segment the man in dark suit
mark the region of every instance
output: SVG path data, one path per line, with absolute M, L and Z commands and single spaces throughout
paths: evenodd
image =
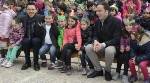
M 20 19 L 23 24 L 23 26 L 25 29 L 25 37 L 22 43 L 23 45 L 23 49 L 25 54 L 25 58 L 26 62 L 25 63 L 22 67 L 21 70 L 25 70 L 29 68 L 27 67 L 31 67 L 30 52 L 30 47 L 32 46 L 33 50 L 33 54 L 34 60 L 33 58 L 34 64 L 34 70 L 36 71 L 40 70 L 40 67 L 38 63 L 38 58 L 39 50 L 41 46 L 43 32 L 42 34 L 42 28 L 39 28 L 41 27 L 37 24 L 40 23 L 44 22 L 44 16 L 43 16 L 36 14 L 37 12 L 37 8 L 35 4 L 31 2 L 32 3 L 28 3 L 27 8 L 27 15 L 21 17 Z
M 110 81 L 112 78 L 110 71 L 111 73 L 111 66 L 113 61 L 116 54 L 119 53 L 119 49 L 121 34 L 122 31 L 121 26 L 121 21 L 114 17 L 109 14 L 109 5 L 107 3 L 103 2 L 98 4 L 96 9 L 96 13 L 99 18 L 96 22 L 95 25 L 94 33 L 93 44 L 90 44 L 85 47 L 86 52 L 88 56 L 92 62 L 95 67 L 95 72 L 90 75 L 86 76 L 89 78 L 92 78 L 98 76 L 103 76 L 103 70 L 99 62 L 98 56 L 96 55 L 104 55 L 105 57 L 105 79 L 108 81 Z

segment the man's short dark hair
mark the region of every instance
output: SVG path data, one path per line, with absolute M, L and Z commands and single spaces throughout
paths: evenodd
M 34 2 L 30 1 L 27 5 L 28 8 L 28 5 L 34 5 L 37 10 L 38 8 L 35 4 Z
M 96 6 L 101 5 L 105 8 L 104 9 L 109 11 L 110 9 L 110 7 L 108 3 L 104 2 L 101 2 L 97 4 L 98 5 Z
M 87 7 L 88 9 L 94 5 L 94 2 L 88 1 L 87 3 Z
M 67 7 L 64 3 L 60 3 L 62 4 L 58 5 L 58 8 L 61 8 L 59 9 L 64 11 L 62 12 L 67 12 Z

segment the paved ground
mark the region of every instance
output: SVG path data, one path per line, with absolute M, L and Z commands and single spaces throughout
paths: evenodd
M 14 61 L 15 64 L 16 65 L 11 68 L 6 68 L 8 69 L 1 67 L 0 68 L 0 83 L 121 83 L 121 77 L 119 80 L 115 81 L 106 82 L 104 78 L 105 77 L 101 77 L 91 78 L 90 79 L 85 76 L 81 75 L 81 72 L 77 72 L 77 64 L 72 63 L 73 68 L 72 75 L 70 76 L 65 75 L 64 73 L 60 73 L 57 69 L 51 70 L 46 69 L 48 68 L 41 68 L 41 70 L 39 71 L 35 71 L 33 70 L 33 66 L 27 70 L 21 70 L 21 66 L 22 66 L 25 60 L 24 61 L 24 57 L 20 57 Z M 140 80 L 135 83 L 142 83 L 142 79 L 140 79 Z M 72 59 L 73 62 L 77 61 L 77 59 L 73 58 L 75 59 Z M 116 72 L 114 71 L 116 70 L 112 69 L 112 73 Z M 114 63 L 112 67 L 114 67 L 117 65 L 115 64 Z M 141 78 L 143 78 L 142 74 L 140 77 Z M 24 55 L 23 53 L 20 55 Z M 40 62 L 41 64 L 41 60 L 39 60 Z M 104 64 L 103 62 L 102 64 Z M 81 70 L 81 67 L 80 68 Z M 129 74 L 130 76 L 130 73 Z

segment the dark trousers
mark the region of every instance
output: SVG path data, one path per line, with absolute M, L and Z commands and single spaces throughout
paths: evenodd
M 127 75 L 126 76 L 128 75 L 128 71 L 129 65 L 128 63 L 130 58 L 130 53 L 128 52 L 123 52 L 125 53 L 121 53 L 121 54 L 117 59 L 117 67 L 116 72 L 120 73 L 122 64 L 124 61 L 124 71 L 123 75 Z
M 61 56 L 61 54 L 60 47 L 57 47 L 56 50 L 56 54 L 57 60 L 60 60 Z
M 38 61 L 39 57 L 38 57 L 40 46 L 41 48 L 41 39 L 40 38 L 36 38 L 28 39 L 30 38 L 26 38 L 24 39 L 22 45 L 23 43 L 23 48 L 25 55 L 26 64 L 31 64 L 30 55 L 30 47 L 34 48 L 33 49 L 33 58 L 34 64 L 38 64 Z
M 70 43 L 68 43 L 64 45 L 61 56 L 60 60 L 65 61 L 65 65 L 70 66 L 71 66 L 71 54 L 76 51 L 75 46 L 74 48 L 74 44 Z

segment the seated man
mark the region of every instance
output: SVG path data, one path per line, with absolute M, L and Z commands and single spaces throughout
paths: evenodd
M 40 40 L 42 40 L 42 36 L 43 34 L 41 30 L 43 29 L 39 27 L 38 23 L 40 23 L 44 22 L 44 16 L 43 16 L 36 14 L 37 12 L 37 8 L 35 4 L 33 3 L 28 3 L 27 8 L 27 15 L 21 17 L 20 19 L 23 24 L 23 26 L 25 29 L 25 37 L 22 43 L 23 45 L 23 49 L 25 54 L 25 58 L 26 62 L 25 63 L 22 67 L 21 70 L 25 70 L 29 68 L 27 67 L 31 67 L 30 52 L 30 47 L 32 46 L 33 50 L 33 54 L 34 60 L 33 58 L 34 64 L 34 70 L 36 71 L 40 70 L 40 67 L 38 63 L 38 58 L 39 50 L 41 46 L 42 41 Z
M 110 71 L 111 73 L 111 66 L 113 61 L 116 54 L 117 53 L 119 53 L 119 48 L 122 29 L 121 31 L 121 21 L 114 17 L 109 14 L 109 5 L 107 3 L 103 2 L 98 4 L 96 9 L 96 13 L 99 18 L 96 22 L 95 24 L 94 35 L 93 42 L 94 40 L 94 45 L 92 44 L 87 45 L 85 48 L 87 54 L 95 68 L 96 71 L 86 77 L 91 78 L 98 76 L 103 76 L 103 70 L 99 62 L 98 56 L 96 55 L 105 55 L 105 79 L 108 81 L 110 81 L 112 78 Z

